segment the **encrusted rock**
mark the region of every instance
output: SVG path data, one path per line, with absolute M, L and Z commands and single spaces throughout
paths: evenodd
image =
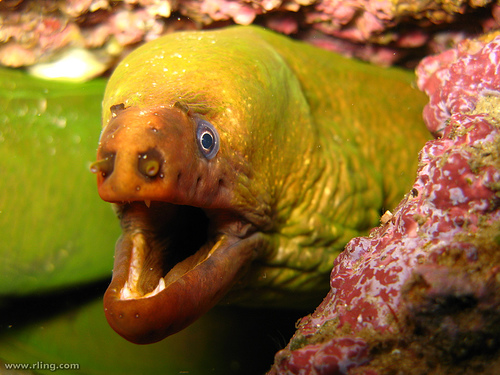
M 180 29 L 207 28 L 236 24 L 245 24 L 255 23 L 309 42 L 321 47 L 383 65 L 398 63 L 411 64 L 431 52 L 441 51 L 445 48 L 464 39 L 500 28 L 500 6 L 490 0 L 446 0 L 442 1 L 370 0 L 253 0 L 220 0 L 208 1 L 186 0 L 129 0 L 125 1 L 91 0 L 80 1 L 72 0 L 6 0 L 0 2 L 0 64 L 13 67 L 18 67 L 58 60 L 63 50 L 73 48 L 86 49 L 95 56 L 88 55 L 90 64 L 101 63 L 103 68 L 98 74 L 112 67 L 125 54 L 139 43 L 157 38 L 161 35 Z
M 500 101 L 494 74 L 499 69 L 500 38 L 489 39 L 468 42 L 455 50 L 424 60 L 419 68 L 419 83 L 431 97 L 425 118 L 428 127 L 441 137 L 427 143 L 421 152 L 418 176 L 412 189 L 393 212 L 393 217 L 364 237 L 353 239 L 335 262 L 331 277 L 331 290 L 315 312 L 301 320 L 296 333 L 286 348 L 277 353 L 271 374 L 494 374 L 500 367 L 500 127 L 497 114 Z

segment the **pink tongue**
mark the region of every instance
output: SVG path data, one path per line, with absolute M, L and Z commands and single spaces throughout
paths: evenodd
M 127 235 L 122 236 L 116 246 L 113 278 L 104 296 L 104 304 L 105 314 L 109 324 L 115 331 L 129 341 L 139 344 L 144 344 L 156 342 L 185 328 L 214 306 L 241 276 L 253 259 L 255 251 L 262 242 L 262 235 L 257 233 L 245 239 L 238 239 L 225 236 L 221 238 L 208 258 L 197 264 L 196 254 L 182 262 L 172 270 L 173 274 L 166 277 L 168 281 L 165 289 L 151 297 L 132 299 L 121 299 L 121 292 L 125 284 L 129 279 L 129 269 L 133 244 L 131 236 Z

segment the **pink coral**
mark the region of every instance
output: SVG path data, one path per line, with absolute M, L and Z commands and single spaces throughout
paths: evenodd
M 489 74 L 497 71 L 500 62 L 491 55 L 497 48 L 499 40 L 495 39 L 489 43 L 475 42 L 471 56 L 463 53 L 463 49 L 425 60 L 418 71 L 430 73 L 420 76 L 420 86 L 428 87 L 431 98 L 426 117 L 429 128 L 434 129 L 436 123 L 443 124 L 441 110 L 452 112 L 440 138 L 427 143 L 421 152 L 418 176 L 411 191 L 396 209 L 393 216 L 368 236 L 353 239 L 335 262 L 331 275 L 330 292 L 314 313 L 302 319 L 296 333 L 286 348 L 277 353 L 271 374 L 385 374 L 394 371 L 407 374 L 423 374 L 488 373 L 499 366 L 500 339 L 500 225 L 500 129 L 496 109 L 500 101 L 497 95 L 485 96 L 485 90 L 491 94 L 493 87 L 482 82 L 491 82 Z M 446 68 L 436 69 L 436 61 L 447 61 Z M 467 62 L 471 78 L 463 78 Z M 433 72 L 447 78 L 439 80 L 433 76 Z
M 464 41 L 456 48 L 439 55 L 427 57 L 419 67 L 418 72 L 419 78 L 418 82 L 419 88 L 427 93 L 431 99 L 424 111 L 424 118 L 431 132 L 437 135 L 442 134 L 447 120 L 455 113 L 466 113 L 474 110 L 478 100 L 485 96 L 500 96 L 500 36 L 483 47 L 478 41 Z
M 432 51 L 436 52 L 453 42 L 499 28 L 500 6 L 489 0 L 408 1 L 404 0 L 286 0 L 212 0 L 208 1 L 188 0 L 134 0 L 120 1 L 98 0 L 46 0 L 42 2 L 33 0 L 0 1 L 0 63 L 11 66 L 24 66 L 57 57 L 58 52 L 66 48 L 76 46 L 90 50 L 109 64 L 118 60 L 121 53 L 127 54 L 127 47 L 179 29 L 208 28 L 234 24 L 244 24 L 257 23 L 277 31 L 297 37 L 341 53 L 384 65 L 390 65 L 403 60 L 415 60 Z M 35 28 L 47 22 L 65 26 L 52 30 Z

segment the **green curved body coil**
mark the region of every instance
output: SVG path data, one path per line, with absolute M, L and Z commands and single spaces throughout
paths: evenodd
M 88 166 L 94 157 L 96 140 L 99 129 L 98 116 L 105 86 L 104 80 L 77 85 L 46 81 L 29 77 L 18 70 L 0 70 L 0 104 L 2 111 L 0 118 L 0 281 L 0 295 L 19 295 L 61 288 L 107 277 L 112 266 L 112 261 L 106 252 L 97 250 L 114 245 L 120 229 L 113 217 L 113 212 L 108 205 L 95 199 L 96 190 Z

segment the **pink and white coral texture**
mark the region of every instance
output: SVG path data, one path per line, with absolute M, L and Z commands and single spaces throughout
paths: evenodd
M 161 35 L 177 30 L 210 28 L 234 24 L 245 25 L 255 23 L 346 55 L 353 56 L 379 64 L 389 65 L 406 60 L 413 61 L 432 51 L 440 51 L 451 43 L 495 29 L 500 29 L 500 6 L 490 0 L 445 0 L 441 1 L 373 0 L 212 0 L 208 1 L 188 0 L 138 0 L 116 1 L 102 0 L 68 1 L 52 0 L 39 1 L 31 0 L 0 0 L 0 64 L 14 67 L 27 66 L 56 59 L 62 50 L 74 47 L 88 49 L 108 68 L 113 66 L 118 59 L 139 43 L 157 38 Z
M 431 98 L 425 112 L 425 121 L 431 131 L 441 137 L 427 143 L 421 152 L 418 176 L 412 189 L 387 221 L 367 236 L 353 239 L 335 262 L 331 275 L 331 290 L 315 312 L 301 320 L 296 333 L 286 348 L 277 353 L 270 374 L 382 374 L 393 373 L 416 374 L 492 374 L 500 365 L 500 219 L 500 126 L 497 108 L 500 103 L 497 73 L 499 66 L 500 36 L 490 41 L 468 41 L 454 50 L 425 59 L 419 67 L 419 85 Z

